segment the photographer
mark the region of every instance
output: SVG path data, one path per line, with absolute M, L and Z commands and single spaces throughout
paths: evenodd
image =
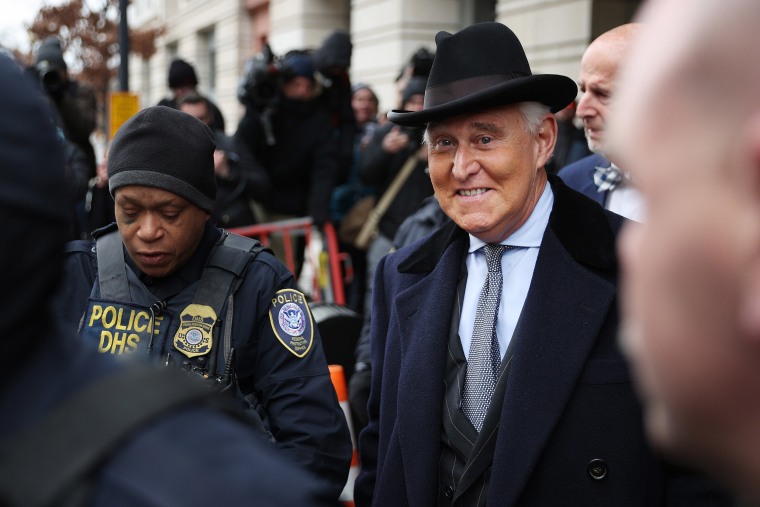
M 319 99 L 324 102 L 329 111 L 334 133 L 339 139 L 339 160 L 338 181 L 343 182 L 348 178 L 352 166 L 354 154 L 354 138 L 356 131 L 356 122 L 352 105 L 352 87 L 349 75 L 352 52 L 352 44 L 348 32 L 341 30 L 336 30 L 327 36 L 313 56 L 316 69 L 316 76 L 321 88 Z
M 217 194 L 211 219 L 219 226 L 225 228 L 245 226 L 256 222 L 248 202 L 249 189 L 256 185 L 239 167 L 239 157 L 234 147 L 232 138 L 227 137 L 222 130 L 213 129 L 213 110 L 208 99 L 191 91 L 177 101 L 177 109 L 197 118 L 212 129 L 216 143 L 216 148 L 214 152 L 214 168 L 217 187 Z
M 44 40 L 37 51 L 35 67 L 45 91 L 52 100 L 59 115 L 66 139 L 78 146 L 86 156 L 90 179 L 95 176 L 96 168 L 96 159 L 94 150 L 89 138 L 96 126 L 97 101 L 94 90 L 69 78 L 67 68 L 59 40 L 55 37 L 51 37 Z
M 168 85 L 171 91 L 172 96 L 168 98 L 163 98 L 157 105 L 170 107 L 174 109 L 178 109 L 179 103 L 185 95 L 201 93 L 197 89 L 199 82 L 194 67 L 184 60 L 177 58 L 170 63 L 168 74 Z M 212 120 L 210 127 L 215 131 L 225 132 L 225 122 L 223 114 L 216 104 L 206 97 L 205 99 L 211 111 Z
M 329 112 L 321 101 L 314 100 L 315 86 L 314 67 L 310 55 L 303 52 L 290 52 L 279 62 L 275 63 L 271 57 L 255 60 L 241 86 L 247 92 L 242 98 L 247 108 L 235 135 L 235 144 L 239 152 L 241 171 L 250 171 L 258 183 L 252 191 L 255 199 L 263 208 L 263 215 L 257 218 L 266 222 L 310 215 L 318 226 L 328 221 L 328 205 L 337 170 L 337 140 L 333 133 Z
M 36 79 L 42 91 L 54 107 L 55 116 L 53 119 L 64 147 L 65 167 L 71 210 L 71 225 L 69 239 L 81 239 L 94 228 L 86 206 L 86 198 L 90 184 L 96 173 L 96 164 L 95 153 L 89 138 L 96 125 L 96 98 L 93 90 L 69 78 L 59 41 L 54 36 L 43 41 L 37 52 L 35 65 L 27 69 L 28 73 Z

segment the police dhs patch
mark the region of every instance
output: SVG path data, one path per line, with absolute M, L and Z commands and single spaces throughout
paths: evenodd
M 180 325 L 174 337 L 173 343 L 175 348 L 189 358 L 204 355 L 209 353 L 213 344 L 212 334 L 214 325 L 216 322 L 216 315 L 213 309 L 208 306 L 196 304 L 190 304 L 183 311 L 180 316 Z
M 293 289 L 284 289 L 279 291 L 274 295 L 269 312 L 270 322 L 276 337 L 291 353 L 300 358 L 304 357 L 308 352 L 313 344 L 314 332 L 313 320 L 305 296 L 300 292 Z

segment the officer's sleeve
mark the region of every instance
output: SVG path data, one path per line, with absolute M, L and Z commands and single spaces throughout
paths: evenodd
M 264 417 L 279 447 L 294 460 L 328 483 L 337 499 L 345 485 L 351 460 L 352 444 L 344 413 L 340 406 L 332 384 L 322 348 L 320 336 L 304 297 L 297 289 L 292 274 L 268 253 L 261 253 L 247 274 L 242 293 L 238 292 L 237 301 L 245 301 L 245 311 L 251 312 L 251 301 L 257 301 L 257 314 L 252 321 L 255 328 L 247 331 L 249 338 L 257 344 L 239 357 L 238 373 L 243 394 L 253 394 L 265 413 Z

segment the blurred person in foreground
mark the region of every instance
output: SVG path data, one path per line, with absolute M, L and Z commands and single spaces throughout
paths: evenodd
M 511 30 L 500 23 L 479 23 L 452 34 L 440 31 L 436 37 L 437 48 L 422 110 L 389 112 L 389 120 L 402 125 L 425 125 L 431 180 L 442 209 L 452 220 L 430 236 L 386 256 L 377 266 L 373 295 L 371 337 L 372 383 L 368 405 L 369 423 L 360 436 L 361 470 L 355 489 L 356 505 L 464 505 L 583 506 L 727 505 L 714 484 L 662 460 L 648 444 L 626 363 L 617 347 L 618 330 L 616 236 L 623 220 L 544 172 L 556 138 L 555 112 L 573 101 L 577 89 L 572 79 L 557 75 L 533 75 L 520 42 Z
M 66 227 L 63 152 L 50 118 L 52 112 L 28 78 L 10 59 L 0 55 L 0 109 L 5 113 L 0 121 L 0 167 L 3 183 L 0 187 L 0 221 L 5 239 L 0 248 L 0 261 L 5 268 L 0 275 L 0 300 L 5 313 L 0 325 L 4 352 L 15 359 L 5 366 L 0 384 L 0 471 L 0 499 L 4 505 L 42 505 L 34 502 L 46 494 L 50 505 L 70 505 L 71 493 L 87 492 L 74 505 L 108 506 L 243 505 L 332 505 L 304 472 L 287 462 L 250 427 L 238 419 L 200 404 L 168 408 L 129 432 L 113 447 L 91 447 L 108 428 L 87 426 L 95 420 L 102 421 L 108 412 L 119 412 L 126 401 L 121 391 L 93 402 L 87 409 L 50 429 L 53 414 L 84 393 L 115 378 L 123 378 L 130 369 L 76 343 L 73 335 L 51 316 L 51 297 L 61 276 Z M 75 438 L 75 443 L 57 442 L 31 458 L 32 471 L 21 478 L 14 475 L 26 462 L 14 462 L 10 456 L 24 455 L 25 448 L 13 447 L 16 442 Z M 56 482 L 86 459 L 85 452 L 94 450 L 102 457 L 69 481 Z M 131 403 L 152 397 L 156 386 L 129 386 Z M 175 379 L 165 371 L 167 380 L 209 392 L 188 378 Z M 64 456 L 51 454 L 67 446 L 75 451 Z M 50 461 L 64 464 L 55 470 L 48 470 Z M 39 431 L 47 422 L 48 434 Z
M 621 339 L 642 388 L 648 433 L 661 448 L 699 464 L 745 494 L 751 504 L 760 505 L 760 97 L 760 64 L 750 51 L 760 46 L 760 3 L 755 0 L 713 1 L 660 0 L 647 3 L 639 19 L 650 28 L 634 51 L 623 74 L 609 139 L 640 187 L 648 208 L 647 226 L 627 226 L 622 236 L 624 334 Z

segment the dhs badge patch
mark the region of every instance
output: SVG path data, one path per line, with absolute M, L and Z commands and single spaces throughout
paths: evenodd
M 273 298 L 269 313 L 270 322 L 276 337 L 289 351 L 299 358 L 303 358 L 308 352 L 313 344 L 314 332 L 313 320 L 305 296 L 300 292 L 293 289 L 284 289 L 277 292 Z

